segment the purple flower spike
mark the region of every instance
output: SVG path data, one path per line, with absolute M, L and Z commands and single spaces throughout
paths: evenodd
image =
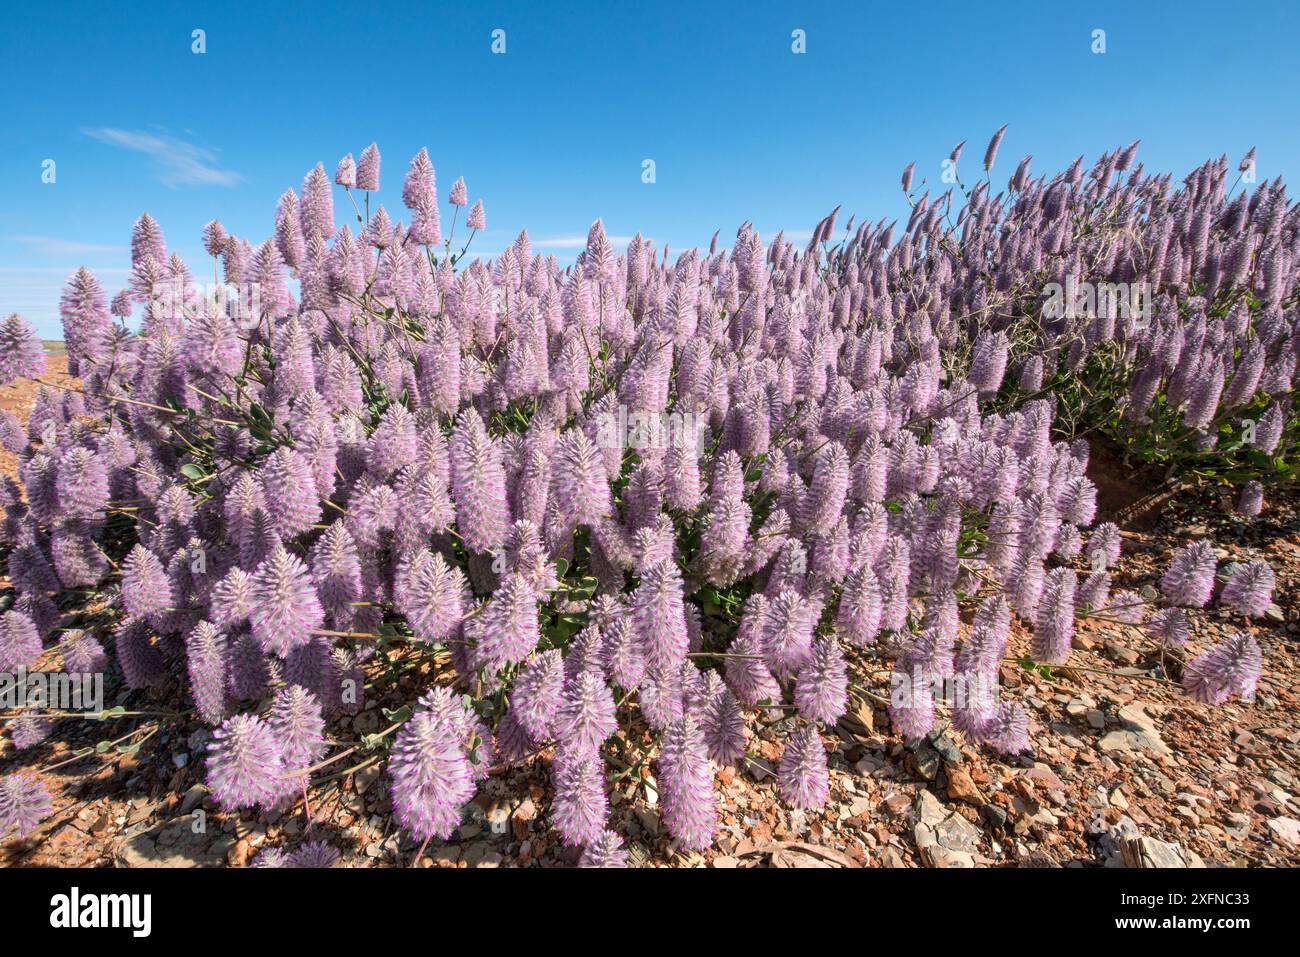
M 688 652 L 689 642 L 683 599 L 681 575 L 673 561 L 665 561 L 646 570 L 633 597 L 633 626 L 646 651 L 646 662 L 653 668 L 666 670 L 679 667 Z
M 573 523 L 593 525 L 598 519 L 611 514 L 612 508 L 608 481 L 599 448 L 580 430 L 572 430 L 561 435 L 556 448 L 554 464 L 554 488 L 556 501 L 566 518 Z
M 1209 601 L 1214 589 L 1217 562 L 1214 547 L 1209 541 L 1202 540 L 1179 549 L 1175 554 L 1161 581 L 1161 593 L 1172 604 L 1198 608 L 1204 607 Z
M 249 866 L 259 869 L 279 869 L 291 867 L 289 855 L 279 848 L 264 848 Z
M 540 653 L 527 663 L 516 679 L 510 695 L 511 713 L 530 736 L 538 741 L 547 740 L 553 736 L 555 718 L 564 702 L 564 688 L 565 672 L 562 654 L 557 648 Z
M 702 735 L 695 717 L 688 714 L 677 721 L 665 735 L 658 764 L 661 803 L 664 822 L 671 836 L 688 849 L 702 851 L 711 845 L 717 825 L 717 811 L 713 785 L 713 774 Z
M 334 178 L 335 184 L 349 189 L 357 187 L 357 171 L 356 164 L 351 153 L 347 153 L 338 163 Z
M 165 666 L 158 648 L 151 642 L 149 630 L 143 619 L 128 617 L 119 627 L 115 634 L 114 646 L 118 663 L 128 688 L 139 689 L 155 686 L 161 683 L 165 676 Z
M 718 687 L 705 704 L 700 720 L 709 758 L 720 766 L 735 764 L 744 754 L 747 741 L 747 734 L 742 713 L 739 704 L 731 690 L 725 687 Z
M 1237 506 L 1237 512 L 1248 518 L 1257 517 L 1263 509 L 1264 499 L 1263 486 L 1259 481 L 1251 480 L 1243 485 Z
M 915 741 L 929 733 L 934 726 L 935 710 L 933 676 L 922 670 L 911 670 L 901 663 L 895 667 L 891 681 L 891 694 L 889 713 L 893 724 L 905 741 Z
M 209 606 L 209 616 L 214 625 L 222 630 L 243 624 L 247 619 L 252 606 L 252 580 L 244 570 L 236 566 L 229 571 L 212 589 Z
M 142 545 L 137 544 L 122 562 L 122 579 L 121 598 L 126 611 L 131 615 L 141 617 L 157 613 L 175 606 L 176 602 L 171 583 L 161 562 L 157 556 Z
M 847 692 L 848 680 L 844 657 L 835 636 L 826 636 L 815 641 L 811 657 L 798 673 L 795 691 L 795 701 L 802 716 L 809 721 L 821 721 L 832 724 L 847 711 L 848 696 Z
M 58 646 L 63 662 L 63 670 L 70 674 L 91 674 L 105 672 L 108 667 L 108 657 L 101 643 L 92 635 L 79 631 L 68 631 L 59 641 Z
M 459 825 L 462 817 L 461 808 L 475 794 L 469 761 L 459 741 L 455 727 L 440 713 L 420 710 L 399 731 L 391 753 L 389 768 L 392 778 L 391 793 L 394 809 L 402 826 L 419 842 L 435 837 L 446 840 Z
M 621 838 L 617 833 L 606 830 L 587 844 L 580 858 L 578 866 L 582 868 L 626 868 L 628 864 L 628 855 Z
M 269 720 L 269 725 L 280 748 L 286 771 L 302 770 L 315 762 L 325 753 L 324 725 L 319 700 L 302 686 L 293 684 L 281 690 L 276 697 Z
M 754 595 L 747 603 L 736 638 L 731 645 L 726 665 L 726 679 L 741 703 L 751 708 L 763 701 L 777 702 L 781 697 L 781 688 L 768 667 L 762 638 L 766 611 L 766 601 L 762 595 Z
M 875 644 L 881 627 L 881 603 L 879 585 L 875 576 L 870 569 L 864 568 L 852 572 L 847 576 L 837 612 L 836 627 L 854 646 L 863 647 Z
M 1272 454 L 1277 447 L 1285 427 L 1286 414 L 1279 403 L 1275 401 L 1265 410 L 1256 427 L 1253 447 L 1267 454 Z
M 840 443 L 832 442 L 819 452 L 812 483 L 804 500 L 802 522 L 805 529 L 812 534 L 828 534 L 839 519 L 842 512 L 850 481 L 850 463 L 848 453 Z
M 376 477 L 386 480 L 416 458 L 418 442 L 415 419 L 405 407 L 399 404 L 393 404 L 385 411 L 367 444 L 367 466 Z
M 258 474 L 271 528 L 281 539 L 287 539 L 307 530 L 321 519 L 321 509 L 310 465 L 300 453 L 290 448 L 282 447 L 270 455 Z
M 324 614 L 314 589 L 307 569 L 300 559 L 288 552 L 281 544 L 258 568 L 252 583 L 252 603 L 250 619 L 253 636 L 265 651 L 285 656 L 292 648 L 309 643 L 312 631 L 320 627 Z
M 411 163 L 403 187 L 403 201 L 412 214 L 410 240 L 420 245 L 435 246 L 442 243 L 435 172 L 426 148 L 422 148 Z
M 817 617 L 811 604 L 795 591 L 786 588 L 768 605 L 763 635 L 769 663 L 774 673 L 784 679 L 792 678 L 812 655 L 812 635 Z
M 1273 570 L 1267 563 L 1260 561 L 1253 561 L 1237 566 L 1223 588 L 1220 597 L 1222 602 L 1250 617 L 1263 617 L 1271 606 L 1275 579 Z
M 209 725 L 219 725 L 226 716 L 226 650 L 227 640 L 210 622 L 203 621 L 194 627 L 186 637 L 186 662 L 192 695 L 201 718 Z
M 42 652 L 42 644 L 36 627 L 31 618 L 19 611 L 11 610 L 0 615 L 0 672 L 12 673 L 20 668 L 28 667 L 34 664 Z
M 1059 568 L 1051 571 L 1046 578 L 1042 595 L 1037 607 L 1032 649 L 1035 660 L 1045 664 L 1064 664 L 1069 657 L 1075 626 L 1075 598 L 1077 586 L 1077 573 L 1071 569 Z
M 535 649 L 540 639 L 537 594 L 528 579 L 519 573 L 506 574 L 483 613 L 472 622 L 478 641 L 477 653 L 479 662 L 494 670 L 509 664 L 521 662 Z
M 147 258 L 151 258 L 159 265 L 166 263 L 168 258 L 163 231 L 157 222 L 148 212 L 144 212 L 133 225 L 131 241 L 131 261 L 134 266 Z
M 554 822 L 564 843 L 570 845 L 589 844 L 599 840 L 604 831 L 607 812 L 606 783 L 602 765 L 598 756 L 588 748 L 563 745 L 554 762 L 555 791 Z
M 992 748 L 1006 755 L 1015 755 L 1030 750 L 1028 729 L 1029 725 L 1028 715 L 1019 703 L 1003 701 L 982 728 L 982 738 Z
M 619 687 L 629 689 L 638 687 L 644 675 L 646 666 L 643 648 L 628 616 L 620 615 L 604 628 L 603 665 L 606 671 Z
M 394 586 L 394 600 L 398 607 L 406 616 L 417 639 L 429 643 L 441 641 L 450 635 L 462 621 L 469 598 L 469 590 L 462 571 L 449 566 L 441 555 L 422 549 L 406 559 L 399 566 Z
M 15 749 L 22 750 L 38 745 L 48 738 L 53 731 L 54 727 L 53 721 L 35 714 L 20 714 L 10 721 L 8 727 Z
M 34 329 L 16 314 L 11 314 L 0 325 L 0 386 L 5 386 L 21 378 L 34 378 L 44 374 L 47 364 L 43 346 Z
M 0 446 L 16 456 L 27 447 L 28 439 L 22 426 L 15 415 L 7 410 L 0 410 Z
M 825 748 L 815 726 L 810 725 L 794 733 L 786 747 L 778 768 L 778 788 L 783 798 L 793 807 L 799 809 L 817 809 L 824 806 L 829 794 L 829 778 Z
M 42 820 L 52 812 L 53 804 L 49 791 L 36 777 L 24 773 L 15 773 L 0 777 L 0 840 L 8 838 L 12 832 L 21 840 L 34 832 Z
M 363 586 L 359 557 L 355 542 L 343 521 L 339 520 L 327 527 L 311 550 L 311 573 L 320 601 L 334 616 L 345 615 L 351 603 L 361 599 Z
M 449 447 L 452 495 L 456 505 L 457 526 L 467 548 L 477 552 L 491 552 L 503 547 L 511 520 L 505 485 L 505 476 L 500 450 L 488 435 L 481 418 L 473 409 L 465 409 L 458 417 Z
M 274 735 L 270 727 L 257 715 L 241 714 L 228 718 L 216 731 L 208 753 L 206 782 L 218 804 L 225 810 L 236 810 L 257 805 L 269 807 L 275 804 L 284 792 L 282 758 Z
M 1194 700 L 1213 705 L 1221 704 L 1234 694 L 1248 702 L 1253 701 L 1256 687 L 1262 670 L 1262 654 L 1254 637 L 1243 631 L 1218 643 L 1186 666 L 1183 675 L 1183 688 Z
M 355 173 L 355 187 L 363 191 L 373 192 L 379 189 L 381 159 L 377 144 L 373 143 L 363 150 L 356 164 Z
M 1190 626 L 1185 612 L 1181 608 L 1172 607 L 1157 610 L 1144 625 L 1148 632 L 1160 641 L 1164 648 L 1174 650 L 1183 647 L 1190 636 Z
M 600 675 L 592 671 L 582 671 L 573 682 L 558 713 L 555 724 L 556 734 L 564 746 L 571 749 L 596 750 L 616 729 L 615 704 L 611 691 Z
M 312 841 L 304 844 L 289 854 L 286 861 L 287 866 L 294 868 L 309 869 L 327 869 L 332 868 L 339 862 L 340 852 L 323 841 Z
M 994 134 L 986 150 L 983 164 L 983 168 L 988 172 L 995 163 L 1000 146 L 1008 126 L 1004 124 Z
M 215 219 L 208 222 L 203 228 L 201 235 L 202 242 L 209 255 L 216 258 L 222 254 L 230 237 L 223 225 Z
M 485 214 L 482 200 L 477 200 L 467 216 L 466 225 L 472 230 L 481 230 L 486 228 L 485 221 Z

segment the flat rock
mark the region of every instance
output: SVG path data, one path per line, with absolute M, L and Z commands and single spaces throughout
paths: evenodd
M 903 815 L 908 809 L 912 803 L 907 794 L 902 792 L 895 792 L 882 801 L 880 806 L 882 811 L 890 817 L 898 817 Z
M 933 781 L 937 775 L 942 762 L 941 754 L 926 743 L 910 754 L 909 759 L 912 769 L 917 775 L 927 781 Z
M 181 816 L 187 815 L 199 805 L 208 792 L 206 787 L 197 783 L 187 791 L 182 802 L 180 809 Z
M 935 828 L 938 844 L 947 850 L 971 853 L 977 851 L 981 834 L 980 830 L 955 811 Z
M 1123 857 L 1126 864 L 1131 867 L 1152 868 L 1203 868 L 1204 864 L 1200 857 L 1189 849 L 1183 849 L 1179 844 L 1161 841 L 1150 836 L 1126 840 L 1122 846 Z
M 929 790 L 922 790 L 918 795 L 915 806 L 918 822 L 927 826 L 934 827 L 943 821 L 949 812 Z
M 947 772 L 949 797 L 954 800 L 962 801 L 976 806 L 980 806 L 986 803 L 985 798 L 976 786 L 968 773 L 963 769 L 955 767 L 950 767 Z
M 848 806 L 848 812 L 850 816 L 864 816 L 869 815 L 873 804 L 871 799 L 865 796 L 858 795 L 853 797 Z
M 970 853 L 948 849 L 940 846 L 933 846 L 923 849 L 923 857 L 929 865 L 936 868 L 953 869 L 970 869 L 975 867 L 974 858 Z
M 1285 817 L 1277 817 L 1265 822 L 1274 839 L 1290 847 L 1300 846 L 1300 823 L 1293 819 Z
M 951 765 L 959 764 L 962 759 L 960 751 L 954 741 L 945 732 L 931 737 L 931 745 L 946 764 Z
M 1120 709 L 1119 714 L 1120 728 L 1103 736 L 1098 743 L 1101 750 L 1123 752 L 1142 750 L 1169 757 L 1173 753 L 1160 736 L 1153 719 L 1147 711 L 1147 706 L 1140 702 L 1135 702 Z
M 906 866 L 905 860 L 900 852 L 894 847 L 886 846 L 880 855 L 880 859 L 882 867 L 889 868 L 901 868 Z

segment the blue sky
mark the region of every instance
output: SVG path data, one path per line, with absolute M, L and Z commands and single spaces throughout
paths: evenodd
M 1141 138 L 1140 158 L 1151 168 L 1183 174 L 1213 154 L 1237 158 L 1257 145 L 1260 178 L 1293 177 L 1300 162 L 1300 63 L 1293 50 L 1300 19 L 1291 0 L 1248 3 L 874 3 L 541 3 L 373 4 L 319 0 L 309 4 L 84 4 L 28 4 L 20 27 L 0 35 L 0 88 L 6 92 L 0 139 L 0 313 L 21 312 L 48 337 L 58 337 L 57 294 L 68 274 L 82 263 L 97 270 L 111 294 L 125 283 L 131 223 L 147 209 L 200 277 L 211 273 L 198 231 L 212 217 L 256 243 L 271 234 L 276 198 L 321 160 L 331 173 L 339 157 L 377 140 L 384 157 L 380 199 L 397 215 L 404 167 L 421 145 L 429 147 L 443 195 L 458 175 L 485 204 L 489 228 L 473 248 L 495 254 L 526 226 L 538 247 L 571 260 L 592 220 L 602 216 L 612 237 L 642 233 L 676 249 L 706 244 L 716 228 L 727 238 L 748 218 L 768 237 L 780 228 L 804 235 L 834 205 L 872 219 L 906 213 L 897 180 L 908 161 L 937 186 L 942 161 L 958 140 L 970 140 L 960 170 L 971 181 L 992 130 L 1010 124 L 993 178 L 1000 186 L 1026 152 L 1039 173 Z M 506 54 L 491 53 L 492 30 L 506 30 Z M 1093 29 L 1106 30 L 1106 53 L 1091 53 Z M 206 30 L 206 53 L 190 52 L 195 28 Z M 791 52 L 794 29 L 806 31 L 806 54 Z M 40 180 L 46 158 L 57 162 L 55 184 Z M 646 158 L 656 161 L 656 183 L 640 180 Z

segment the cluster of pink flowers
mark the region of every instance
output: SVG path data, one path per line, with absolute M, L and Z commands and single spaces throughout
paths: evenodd
M 1087 443 L 1058 439 L 1058 396 L 1100 367 L 1108 371 L 1113 429 L 1151 429 L 1206 452 L 1230 416 L 1253 416 L 1249 445 L 1270 456 L 1296 441 L 1290 394 L 1300 343 L 1296 254 L 1300 217 L 1277 182 L 1227 200 L 1224 160 L 1197 169 L 1178 190 L 1135 165 L 1136 145 L 1049 178 L 1031 176 L 1025 159 L 1000 195 L 981 179 L 953 218 L 954 195 L 912 197 L 907 226 L 821 220 L 806 247 L 741 226 L 730 249 L 686 250 L 675 257 L 638 236 L 619 254 L 597 220 L 574 266 L 534 252 L 526 231 L 495 260 L 465 263 L 451 237 L 468 192 L 459 178 L 449 193 L 452 226 L 444 238 L 434 167 L 422 149 L 403 180 L 406 225 L 369 200 L 380 184 L 379 150 L 339 162 L 332 186 L 322 164 L 279 200 L 274 235 L 256 244 L 210 222 L 202 239 L 229 282 L 256 294 L 207 297 L 147 213 L 134 225 L 130 285 L 111 301 L 88 269 L 74 274 L 61 301 L 69 361 L 84 390 L 43 390 L 26 429 L 0 420 L 0 439 L 20 457 L 20 482 L 0 486 L 14 606 L 0 618 L 0 668 L 32 664 L 62 620 L 51 596 L 61 588 L 102 587 L 121 614 L 110 644 L 125 683 L 143 691 L 182 675 L 199 716 L 215 728 L 208 782 L 224 807 L 281 807 L 309 789 L 330 717 L 357 710 L 376 649 L 430 666 L 433 681 L 386 747 L 396 817 L 418 841 L 450 836 L 486 774 L 539 755 L 551 755 L 554 827 L 594 867 L 626 863 L 619 836 L 610 830 L 606 758 L 640 739 L 614 732 L 632 722 L 652 730 L 657 793 L 667 830 L 685 847 L 707 848 L 717 827 L 714 769 L 744 760 L 753 715 L 783 709 L 779 792 L 794 808 L 822 807 L 831 787 L 823 732 L 844 714 L 855 691 L 847 658 L 880 655 L 894 662 L 890 715 L 907 740 L 932 732 L 948 685 L 966 688 L 950 718 L 968 738 L 1010 755 L 1031 748 L 1029 716 L 997 689 L 1015 618 L 1033 633 L 1030 654 L 1045 665 L 1068 661 L 1077 616 L 1092 613 L 1142 627 L 1171 649 L 1188 640 L 1186 611 L 1211 600 L 1218 562 L 1208 544 L 1180 552 L 1162 579 L 1160 608 L 1109 583 L 1121 544 L 1114 525 L 1098 525 Z M 1188 692 L 1209 703 L 1254 693 L 1261 649 L 1245 631 L 1188 664 Z M 1046 315 L 1047 286 L 1150 282 L 1154 319 L 1109 308 Z M 44 358 L 31 330 L 13 316 L 0 327 L 0 382 L 42 373 Z M 1255 562 L 1239 568 L 1222 591 L 1225 604 L 1250 617 L 1270 606 L 1272 571 Z M 0 784 L 16 827 L 29 831 L 38 795 L 19 783 Z M 357 232 L 335 221 L 336 188 L 367 193 Z M 625 434 L 630 420 L 701 423 L 699 442 L 682 429 Z M 65 662 L 105 658 L 89 636 L 63 648 Z M 1258 482 L 1242 491 L 1247 515 L 1263 505 Z M 992 169 L 1005 128 L 990 142 L 983 168 Z M 485 228 L 481 201 L 463 225 Z M 140 312 L 138 332 L 114 320 Z

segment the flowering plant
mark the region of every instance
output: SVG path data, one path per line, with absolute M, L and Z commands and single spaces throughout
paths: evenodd
M 902 177 L 912 213 L 904 228 L 823 218 L 804 247 L 742 225 L 731 248 L 669 254 L 637 235 L 620 255 L 597 220 L 574 266 L 535 253 L 526 232 L 490 263 L 452 251 L 467 187 L 457 179 L 445 238 L 433 164 L 421 149 L 403 179 L 407 224 L 369 203 L 381 175 L 376 146 L 339 163 L 333 185 L 321 164 L 279 199 L 274 236 L 256 245 L 210 222 L 202 237 L 226 283 L 207 295 L 146 213 L 133 227 L 131 283 L 111 301 L 88 269 L 72 276 L 61 302 L 70 369 L 80 389 L 43 389 L 27 426 L 0 420 L 0 439 L 21 458 L 20 483 L 3 480 L 4 537 L 15 598 L 0 620 L 0 668 L 34 663 L 63 617 L 50 596 L 61 589 L 94 588 L 108 596 L 112 657 L 128 686 L 146 693 L 182 679 L 199 717 L 215 728 L 206 781 L 222 808 L 284 809 L 309 798 L 314 774 L 363 747 L 383 750 L 397 820 L 419 842 L 450 836 L 486 775 L 549 754 L 554 785 L 553 827 L 595 867 L 625 863 L 619 836 L 608 829 L 607 763 L 656 767 L 663 821 L 681 847 L 707 848 L 716 829 L 714 767 L 742 761 L 756 714 L 789 714 L 778 792 L 795 808 L 818 808 L 828 796 L 824 731 L 869 691 L 850 681 L 849 659 L 866 654 L 892 662 L 891 719 L 906 740 L 928 734 L 951 695 L 951 722 L 970 739 L 1009 755 L 1030 749 L 1030 717 L 997 684 L 1015 621 L 1032 631 L 1031 658 L 1044 666 L 1067 662 L 1077 617 L 1090 613 L 1144 628 L 1168 649 L 1187 641 L 1187 613 L 1212 599 L 1217 560 L 1206 542 L 1179 552 L 1162 580 L 1160 606 L 1109 585 L 1120 533 L 1097 514 L 1085 430 L 1097 430 L 1155 460 L 1195 469 L 1222 452 L 1249 516 L 1260 511 L 1264 481 L 1290 474 L 1296 428 L 1291 385 L 1300 348 L 1295 255 L 1300 221 L 1280 182 L 1227 198 L 1224 160 L 1201 166 L 1177 189 L 1135 164 L 1136 144 L 1047 179 L 1020 162 L 1002 194 L 986 178 L 955 196 L 913 196 L 913 166 Z M 1252 694 L 1261 668 L 1259 645 L 1245 631 L 1189 662 L 1183 678 L 1191 695 L 1209 703 Z M 329 741 L 328 724 L 414 671 L 423 692 L 361 743 Z M 0 326 L 0 383 L 42 373 L 45 358 L 33 332 L 15 315 Z M 34 778 L 0 780 L 0 828 L 29 832 L 49 801 Z M 1271 603 L 1272 571 L 1258 562 L 1238 569 L 1221 596 L 1244 616 L 1260 615 Z M 93 634 L 60 641 L 65 661 L 108 659 Z M 1148 288 L 1149 300 L 1080 294 L 1080 283 Z M 335 222 L 336 187 L 352 201 L 360 230 Z M 481 200 L 465 216 L 469 239 L 487 224 Z M 329 848 L 309 846 L 302 861 L 333 861 Z M 998 131 L 983 161 L 991 172 L 1004 131 Z

